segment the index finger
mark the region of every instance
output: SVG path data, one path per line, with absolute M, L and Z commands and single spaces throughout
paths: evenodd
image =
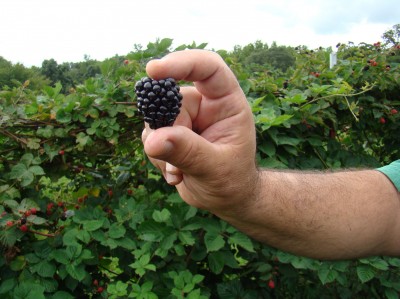
M 199 92 L 210 99 L 220 98 L 235 92 L 240 87 L 233 73 L 220 56 L 214 52 L 203 50 L 198 50 L 194 49 L 175 52 L 169 54 L 161 59 L 150 61 L 147 65 L 146 70 L 149 76 L 155 79 L 161 79 L 171 77 L 177 80 L 182 80 L 194 82 Z

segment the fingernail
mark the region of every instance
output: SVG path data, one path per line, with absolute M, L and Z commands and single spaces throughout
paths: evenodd
M 176 175 L 172 174 L 168 172 L 166 172 L 165 177 L 166 180 L 168 184 L 174 185 L 175 184 L 179 182 L 179 177 Z
M 171 142 L 167 140 L 164 143 L 164 151 L 167 153 L 171 152 L 173 150 L 173 146 L 172 142 Z
M 170 173 L 171 174 L 175 174 L 175 175 L 179 173 L 179 172 L 178 168 L 169 163 L 166 163 L 166 172 Z

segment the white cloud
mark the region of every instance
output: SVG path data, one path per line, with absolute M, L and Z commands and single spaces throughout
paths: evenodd
M 27 65 L 40 65 L 44 59 L 54 58 L 60 63 L 64 61 L 81 61 L 85 53 L 96 59 L 102 59 L 118 54 L 123 55 L 132 50 L 135 43 L 144 45 L 159 38 L 169 37 L 174 39 L 176 46 L 194 41 L 197 43 L 208 42 L 210 48 L 231 50 L 234 45 L 244 45 L 259 40 L 271 44 L 274 40 L 279 44 L 295 46 L 301 44 L 313 47 L 334 45 L 338 42 L 360 41 L 372 42 L 379 40 L 382 33 L 400 20 L 400 14 L 394 1 L 360 0 L 350 1 L 338 0 L 334 1 L 312 0 L 308 1 L 284 0 L 279 1 L 263 0 L 206 0 L 200 1 L 168 0 L 139 1 L 129 0 L 2 0 L 0 4 L 0 56 L 15 62 L 20 61 Z

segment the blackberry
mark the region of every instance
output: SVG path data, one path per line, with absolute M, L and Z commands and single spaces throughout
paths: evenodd
M 180 92 L 180 87 L 178 86 L 173 78 L 169 78 L 161 80 L 155 80 L 151 78 L 145 77 L 136 83 L 135 90 L 137 97 L 137 105 L 139 112 L 144 116 L 144 121 L 148 123 L 151 129 L 156 129 L 168 126 L 172 126 L 180 111 L 182 96 Z

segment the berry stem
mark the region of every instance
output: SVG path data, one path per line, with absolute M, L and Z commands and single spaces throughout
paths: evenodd
M 51 238 L 55 237 L 55 234 L 48 234 L 36 231 L 30 230 L 26 231 L 28 232 L 32 232 L 31 233 L 47 237 L 53 237 Z

